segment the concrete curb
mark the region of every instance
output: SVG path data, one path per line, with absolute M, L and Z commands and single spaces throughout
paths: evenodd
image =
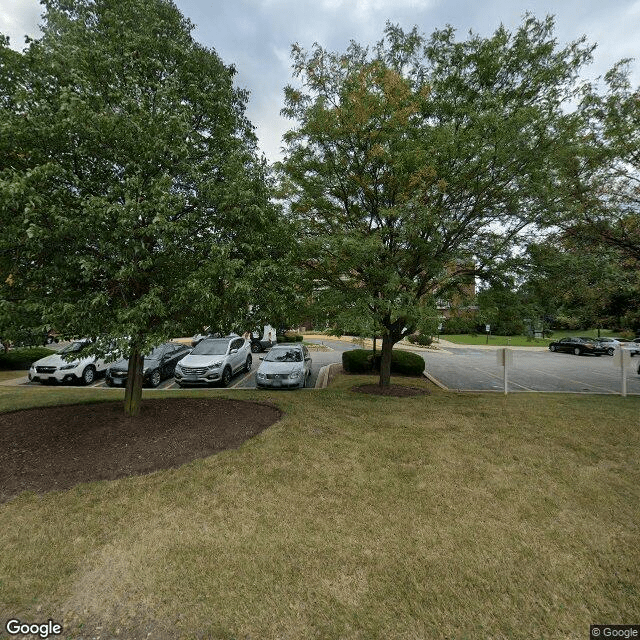
M 430 374 L 424 370 L 423 374 L 428 380 L 437 386 L 441 389 L 445 391 L 449 391 L 449 388 L 447 387 L 442 383 Z
M 327 387 L 332 367 L 339 368 L 343 367 L 341 363 L 333 363 L 328 365 L 323 366 L 320 370 L 316 382 L 315 389 L 322 389 Z

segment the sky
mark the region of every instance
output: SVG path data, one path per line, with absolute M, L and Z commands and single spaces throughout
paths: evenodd
M 282 135 L 295 124 L 281 116 L 285 85 L 295 83 L 291 71 L 290 49 L 295 42 L 307 50 L 316 42 L 331 51 L 344 51 L 352 39 L 365 46 L 381 40 L 386 22 L 390 21 L 408 30 L 414 26 L 427 35 L 447 25 L 455 27 L 459 40 L 466 39 L 469 29 L 482 36 L 490 36 L 501 24 L 515 32 L 526 11 L 541 19 L 550 14 L 556 17 L 555 37 L 561 46 L 586 35 L 588 44 L 597 44 L 593 63 L 584 72 L 585 79 L 593 79 L 603 74 L 621 58 L 635 58 L 630 67 L 633 86 L 640 86 L 640 0 L 451 0 L 174 0 L 180 11 L 196 25 L 192 35 L 199 42 L 214 49 L 226 64 L 234 64 L 237 70 L 236 84 L 250 92 L 247 115 L 255 126 L 260 148 L 270 163 L 281 159 Z M 24 35 L 38 38 L 42 8 L 36 0 L 2 0 L 0 7 L 0 33 L 10 36 L 12 46 L 20 51 L 24 46 Z

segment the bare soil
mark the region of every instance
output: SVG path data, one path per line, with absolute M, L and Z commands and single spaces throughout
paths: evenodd
M 183 399 L 143 400 L 139 417 L 131 418 L 124 415 L 122 402 L 112 402 L 39 408 L 0 414 L 0 504 L 25 491 L 44 492 L 67 489 L 82 482 L 113 479 L 149 473 L 161 469 L 173 468 L 195 459 L 207 457 L 223 450 L 236 448 L 280 419 L 283 413 L 271 404 L 226 399 L 188 398 Z

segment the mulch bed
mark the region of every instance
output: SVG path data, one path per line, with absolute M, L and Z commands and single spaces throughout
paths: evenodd
M 0 504 L 24 491 L 44 492 L 67 489 L 81 482 L 113 479 L 149 473 L 156 470 L 176 467 L 195 459 L 203 458 L 224 450 L 236 448 L 280 419 L 283 413 L 271 404 L 224 399 L 191 398 L 187 399 L 143 400 L 140 415 L 135 418 L 125 417 L 122 402 L 115 402 L 47 407 L 0 414 Z
M 391 385 L 388 387 L 382 387 L 377 384 L 366 384 L 352 387 L 352 391 L 374 395 L 401 397 L 406 397 L 422 395 L 430 395 L 430 391 L 424 388 L 412 387 L 400 385 Z

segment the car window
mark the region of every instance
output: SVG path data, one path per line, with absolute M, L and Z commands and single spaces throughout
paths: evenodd
M 243 338 L 239 338 L 239 339 L 234 340 L 231 347 L 233 349 L 239 349 L 243 346 L 244 342 L 244 340 Z
M 163 345 L 159 345 L 161 346 L 156 347 L 150 351 L 151 352 L 145 354 L 145 358 L 158 359 L 160 359 L 163 355 L 165 351 L 165 346 Z
M 78 353 L 84 349 L 88 346 L 87 342 L 74 341 L 70 344 L 62 349 L 57 353 L 62 354 Z
M 301 349 L 274 349 L 272 348 L 265 358 L 265 361 L 274 362 L 301 362 L 303 359 Z
M 191 351 L 191 355 L 227 355 L 230 340 L 226 339 L 206 339 L 202 341 Z

